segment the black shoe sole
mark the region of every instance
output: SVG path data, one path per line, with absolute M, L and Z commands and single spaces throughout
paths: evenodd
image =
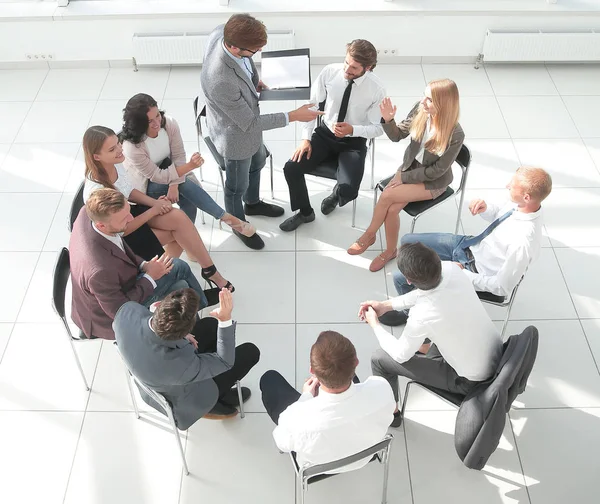
M 332 202 L 330 202 L 327 197 L 322 203 L 321 206 L 321 211 L 323 215 L 328 215 L 333 212 L 338 205 L 338 201 Z
M 260 250 L 264 248 L 265 244 L 261 237 L 256 233 L 250 237 L 243 235 L 237 231 L 233 229 L 233 234 L 237 236 L 245 245 L 251 249 L 256 250 Z
M 303 224 L 312 222 L 315 220 L 315 216 L 314 212 L 309 216 L 304 216 L 301 214 L 297 214 L 287 219 L 279 225 L 280 229 L 285 232 L 290 232 L 296 230 L 299 226 Z M 287 222 L 290 225 L 286 225 Z
M 266 203 L 258 206 L 260 207 L 253 210 L 252 206 L 244 205 L 244 213 L 247 215 L 255 216 L 278 217 L 284 215 L 284 209 L 276 205 Z
M 205 295 L 207 300 L 207 307 L 213 306 L 219 304 L 220 300 L 219 299 L 219 295 L 220 289 L 216 288 L 211 288 L 209 289 L 205 289 L 204 292 Z

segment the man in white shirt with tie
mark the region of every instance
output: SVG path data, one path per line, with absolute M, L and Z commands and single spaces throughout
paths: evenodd
M 398 386 L 398 376 L 403 376 L 420 383 L 465 396 L 477 383 L 489 379 L 494 373 L 502 355 L 502 341 L 498 331 L 490 319 L 467 278 L 457 263 L 446 261 L 442 262 L 434 250 L 419 242 L 401 245 L 398 258 L 398 267 L 414 290 L 403 295 L 384 302 L 366 301 L 360 305 L 359 318 L 366 321 L 373 329 L 381 347 L 372 357 L 371 363 L 374 376 L 382 376 L 390 383 L 397 403 L 399 399 Z M 410 308 L 408 320 L 401 336 L 397 339 L 380 326 L 378 318 L 391 310 L 401 310 Z M 397 404 L 392 427 L 398 427 L 402 422 Z
M 304 174 L 311 172 L 326 160 L 336 157 L 338 162 L 337 183 L 332 193 L 324 199 L 321 205 L 321 212 L 326 215 L 336 208 L 356 199 L 363 175 L 367 149 L 367 139 L 383 135 L 379 105 L 385 96 L 385 90 L 380 80 L 372 72 L 377 63 L 377 51 L 371 43 L 365 40 L 357 39 L 348 44 L 344 64 L 330 64 L 322 70 L 312 88 L 310 102 L 324 105 L 323 123 L 315 128 L 315 120 L 305 124 L 302 133 L 302 142 L 284 167 L 284 172 L 290 193 L 291 210 L 298 212 L 280 224 L 282 231 L 293 231 L 302 224 L 314 221 L 315 215 L 310 203 Z
M 263 402 L 268 414 L 277 425 L 272 435 L 280 451 L 295 452 L 299 468 L 306 463 L 313 465 L 331 462 L 357 453 L 382 440 L 393 417 L 394 399 L 390 387 L 383 378 L 371 377 L 359 384 L 355 372 L 358 361 L 355 348 L 351 341 L 335 331 L 324 331 L 318 337 L 310 352 L 310 378 L 305 382 L 301 395 L 276 371 L 267 371 L 260 380 Z M 370 462 L 368 457 L 346 467 L 344 471 L 360 468 Z
M 482 199 L 472 200 L 468 208 L 473 215 L 479 215 L 491 224 L 481 233 L 475 237 L 445 233 L 428 233 L 408 234 L 402 237 L 400 244 L 420 242 L 434 249 L 443 261 L 454 261 L 463 269 L 476 291 L 488 292 L 501 297 L 509 296 L 529 266 L 539 255 L 542 240 L 543 222 L 541 203 L 552 191 L 552 178 L 543 168 L 523 166 L 518 169 L 507 186 L 509 192 L 510 200 L 501 205 L 488 204 Z M 394 326 L 406 323 L 407 312 L 391 311 L 379 320 L 384 324 Z M 394 283 L 398 294 L 405 294 L 412 289 L 401 272 L 394 272 Z

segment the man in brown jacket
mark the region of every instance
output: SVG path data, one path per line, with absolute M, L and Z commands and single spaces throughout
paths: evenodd
M 105 188 L 94 191 L 80 212 L 74 224 L 69 244 L 72 285 L 72 319 L 88 338 L 116 339 L 111 325 L 118 309 L 127 301 L 135 301 L 148 306 L 172 291 L 189 287 L 196 291 L 200 297 L 200 309 L 208 305 L 207 299 L 200 285 L 187 264 L 183 260 L 169 258 L 166 254 L 145 262 L 131 250 L 121 237 L 126 225 L 133 220 L 129 205 L 121 192 Z

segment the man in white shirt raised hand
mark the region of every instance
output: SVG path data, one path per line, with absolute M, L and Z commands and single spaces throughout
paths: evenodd
M 401 245 L 398 258 L 398 267 L 406 279 L 415 289 L 403 295 L 384 302 L 368 301 L 361 304 L 358 316 L 372 327 L 381 347 L 373 356 L 371 362 L 374 375 L 384 377 L 390 384 L 398 403 L 398 376 L 404 376 L 417 382 L 454 393 L 465 395 L 479 382 L 488 379 L 495 371 L 501 357 L 502 342 L 498 331 L 490 319 L 467 278 L 456 263 L 448 261 L 442 262 L 434 250 L 418 242 Z M 379 317 L 392 310 L 402 310 L 409 308 L 410 312 L 402 335 L 397 339 L 386 331 L 379 323 Z M 402 421 L 397 404 L 392 427 L 399 427 Z
M 383 135 L 379 105 L 385 96 L 385 90 L 381 82 L 372 71 L 377 63 L 377 52 L 374 46 L 366 40 L 357 39 L 348 44 L 344 63 L 327 65 L 321 72 L 312 88 L 310 102 L 324 105 L 323 123 L 315 129 L 315 121 L 307 122 L 303 128 L 301 143 L 284 167 L 284 173 L 289 188 L 291 209 L 298 212 L 280 224 L 282 231 L 293 231 L 302 224 L 314 221 L 315 215 L 310 203 L 304 174 L 312 172 L 327 159 L 336 158 L 338 163 L 337 182 L 332 193 L 322 201 L 321 210 L 326 216 L 338 206 L 343 206 L 357 197 L 364 170 L 367 148 L 367 139 Z
M 393 417 L 394 400 L 390 386 L 380 377 L 370 377 L 363 383 L 358 383 L 355 372 L 358 361 L 355 348 L 351 341 L 335 331 L 323 331 L 311 349 L 310 358 L 310 378 L 305 382 L 301 395 L 276 371 L 267 371 L 260 380 L 263 402 L 268 413 L 277 426 L 272 434 L 278 447 L 283 452 L 295 452 L 298 465 L 328 463 L 355 454 L 373 445 L 383 438 Z M 369 462 L 369 457 L 346 467 L 344 471 L 360 468 Z
M 463 269 L 476 291 L 488 292 L 501 297 L 509 296 L 533 260 L 537 258 L 541 249 L 543 221 L 541 203 L 552 191 L 552 180 L 549 174 L 541 168 L 523 166 L 518 169 L 507 186 L 511 200 L 501 205 L 490 204 L 481 199 L 472 200 L 468 208 L 472 215 L 479 215 L 491 224 L 478 236 L 468 236 L 445 233 L 426 233 L 408 234 L 402 237 L 401 244 L 420 242 L 435 250 L 443 261 L 454 261 Z M 382 323 L 388 325 L 400 325 L 406 322 L 406 312 L 390 312 L 381 319 Z M 394 283 L 398 294 L 404 294 L 413 289 L 400 272 L 394 272 Z

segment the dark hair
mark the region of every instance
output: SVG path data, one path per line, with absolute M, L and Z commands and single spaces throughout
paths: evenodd
M 310 363 L 313 373 L 322 384 L 329 388 L 336 389 L 349 386 L 354 376 L 357 363 L 357 356 L 355 347 L 350 340 L 339 333 L 334 331 L 329 330 L 321 332 L 311 349 L 310 356 Z
M 441 261 L 437 253 L 431 248 L 419 242 L 403 244 L 400 248 L 397 262 L 400 272 L 417 288 L 423 290 L 430 290 L 438 286 L 441 281 L 442 266 Z
M 198 294 L 191 288 L 185 288 L 170 293 L 159 304 L 152 318 L 152 325 L 154 330 L 159 337 L 164 340 L 171 341 L 183 339 L 192 329 L 195 323 L 198 310 L 200 306 L 200 299 Z
M 92 126 L 86 130 L 82 143 L 85 161 L 85 178 L 98 183 L 107 188 L 114 189 L 114 185 L 110 181 L 108 174 L 100 162 L 94 159 L 94 154 L 97 154 L 101 150 L 106 139 L 116 135 L 112 129 L 101 126 Z
M 365 68 L 370 67 L 371 71 L 377 66 L 377 51 L 371 42 L 363 39 L 356 39 L 346 45 L 347 54 Z
M 121 142 L 129 141 L 135 144 L 141 143 L 144 139 L 149 126 L 149 121 L 147 115 L 149 110 L 153 107 L 158 107 L 156 100 L 149 95 L 143 93 L 139 93 L 130 98 L 123 110 L 123 126 L 122 131 L 119 136 Z M 159 110 L 162 117 L 161 123 L 161 127 L 164 127 L 166 122 L 164 112 L 165 111 Z
M 225 25 L 224 30 L 224 41 L 227 46 L 234 46 L 238 48 L 249 49 L 261 48 L 267 44 L 267 33 L 265 25 L 260 21 L 248 14 L 243 13 L 241 14 L 235 14 L 231 16 Z

